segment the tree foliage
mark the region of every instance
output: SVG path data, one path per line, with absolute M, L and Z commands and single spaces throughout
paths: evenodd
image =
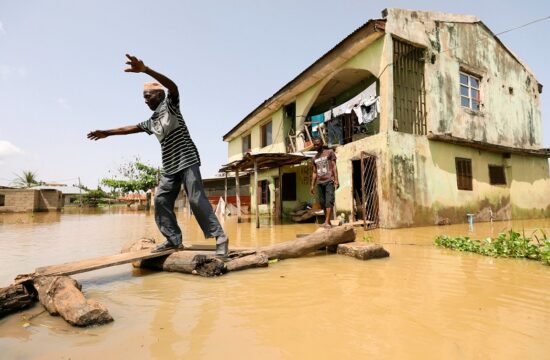
M 135 160 L 121 165 L 118 171 L 118 175 L 112 178 L 103 178 L 100 183 L 124 194 L 143 191 L 144 192 L 156 186 L 158 181 L 158 169 L 143 163 L 137 157 Z
M 104 204 L 105 203 L 105 199 L 108 198 L 108 194 L 103 191 L 103 190 L 99 188 L 95 190 L 90 190 L 86 193 L 83 196 L 83 203 L 88 206 L 91 207 L 96 207 L 100 204 Z
M 17 187 L 28 188 L 29 188 L 36 185 L 40 185 L 41 182 L 38 179 L 37 173 L 29 170 L 25 171 L 22 171 L 21 174 L 16 174 L 15 173 L 16 177 L 12 182 L 12 184 Z

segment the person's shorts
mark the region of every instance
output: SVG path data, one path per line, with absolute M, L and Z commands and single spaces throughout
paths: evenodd
M 323 209 L 329 208 L 333 208 L 335 203 L 335 187 L 333 181 L 329 181 L 329 182 L 317 184 L 317 197 L 318 201 Z

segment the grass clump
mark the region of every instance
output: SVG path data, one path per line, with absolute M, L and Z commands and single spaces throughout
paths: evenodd
M 531 236 L 526 236 L 512 230 L 504 233 L 500 233 L 498 236 L 493 238 L 489 237 L 481 241 L 472 239 L 467 236 L 459 236 L 455 237 L 444 235 L 437 236 L 434 242 L 435 245 L 455 250 L 471 252 L 487 256 L 496 257 L 523 258 L 541 261 L 550 266 L 550 240 L 547 235 L 542 229 L 538 229 L 531 234 Z

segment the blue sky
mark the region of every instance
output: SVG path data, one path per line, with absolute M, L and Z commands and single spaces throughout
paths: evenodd
M 393 7 L 450 12 L 476 15 L 496 33 L 550 15 L 550 1 L 357 1 L 351 0 L 329 1 L 251 0 L 229 1 L 70 1 L 66 0 L 18 1 L 0 0 L 0 185 L 6 185 L 22 170 L 35 170 L 42 180 L 76 183 L 79 176 L 87 186 L 94 186 L 120 164 L 137 156 L 153 165 L 160 165 L 160 147 L 155 138 L 143 134 L 115 137 L 95 142 L 85 139 L 88 131 L 139 123 L 151 115 L 142 98 L 142 83 L 148 80 L 147 75 L 123 73 L 126 52 L 141 58 L 151 67 L 171 77 L 180 87 L 182 112 L 201 154 L 203 176 L 213 175 L 227 159 L 227 145 L 221 137 L 254 108 L 346 36 L 371 18 L 379 18 L 382 8 Z M 550 83 L 549 52 L 546 42 L 550 37 L 550 20 L 502 35 L 501 39 L 533 69 L 539 81 L 546 86 L 542 95 L 543 145 L 550 148 L 550 125 L 548 121 Z

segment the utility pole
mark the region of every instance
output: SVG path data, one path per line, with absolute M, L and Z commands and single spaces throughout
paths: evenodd
M 80 179 L 80 177 L 78 177 L 79 189 L 79 198 L 80 206 L 82 209 L 82 187 Z

